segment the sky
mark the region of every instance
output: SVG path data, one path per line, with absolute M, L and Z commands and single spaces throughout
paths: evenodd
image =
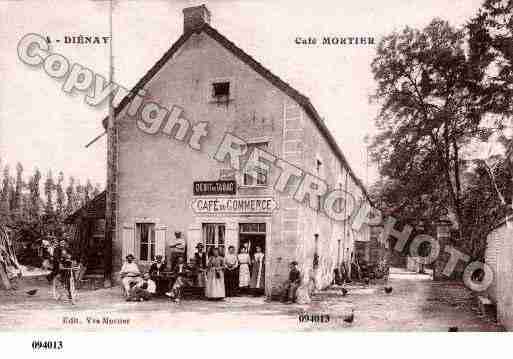
M 418 0 L 360 1 L 250 0 L 185 1 L 181 0 L 144 1 L 125 0 L 114 2 L 112 50 L 114 55 L 115 82 L 130 89 L 180 36 L 183 30 L 182 8 L 205 4 L 212 13 L 211 25 L 266 67 L 309 98 L 325 121 L 356 174 L 367 184 L 378 178 L 375 168 L 367 165 L 364 136 L 374 133 L 374 119 L 378 108 L 367 100 L 375 87 L 370 65 L 375 55 L 375 46 L 305 46 L 295 44 L 296 37 L 353 36 L 375 37 L 376 44 L 381 37 L 407 26 L 422 28 L 437 16 L 445 19 L 455 26 L 462 25 L 477 12 L 482 0 Z M 36 33 L 51 37 L 53 51 L 65 55 L 70 61 L 79 63 L 107 77 L 109 62 L 109 44 L 64 44 L 64 36 L 110 36 L 110 2 L 99 0 L 51 1 L 47 0 L 1 0 L 0 5 L 0 141 L 0 159 L 12 167 L 19 161 L 29 173 L 37 166 L 44 174 L 51 168 L 55 174 L 62 170 L 66 177 L 73 176 L 83 182 L 87 179 L 104 185 L 106 176 L 106 141 L 104 137 L 88 148 L 84 146 L 102 132 L 101 120 L 107 113 L 107 107 L 92 107 L 84 103 L 84 94 L 67 95 L 61 90 L 62 82 L 51 78 L 41 68 L 31 68 L 18 60 L 16 47 L 19 41 L 26 33 Z

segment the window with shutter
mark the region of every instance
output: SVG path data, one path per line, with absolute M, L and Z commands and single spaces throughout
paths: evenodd
M 139 253 L 138 259 L 144 261 L 150 261 L 154 259 L 155 255 L 155 223 L 136 223 L 136 240 L 138 245 Z
M 125 259 L 128 254 L 136 255 L 135 251 L 134 230 L 134 226 L 129 224 L 125 224 L 123 227 L 122 234 L 122 250 L 123 260 Z

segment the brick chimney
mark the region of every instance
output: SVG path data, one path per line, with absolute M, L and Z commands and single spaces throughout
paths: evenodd
M 199 5 L 201 6 L 189 7 L 183 9 L 184 19 L 184 33 L 196 30 L 202 27 L 204 23 L 210 24 L 211 14 L 207 7 L 204 5 Z

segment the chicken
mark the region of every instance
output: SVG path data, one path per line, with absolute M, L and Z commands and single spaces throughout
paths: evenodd
M 26 292 L 26 293 L 31 296 L 35 295 L 36 294 L 38 290 L 37 289 L 33 289 Z
M 348 294 L 348 290 L 346 288 L 342 288 L 341 291 L 343 297 L 344 297 Z
M 354 309 L 352 309 L 351 312 L 351 314 L 344 317 L 343 320 L 344 322 L 349 323 L 353 323 L 354 319 Z
M 392 293 L 393 289 L 392 287 L 386 286 L 388 287 L 384 287 L 384 290 L 386 294 L 388 294 Z
M 370 280 L 367 276 L 365 279 L 364 277 L 364 281 L 365 285 L 369 285 L 370 284 Z

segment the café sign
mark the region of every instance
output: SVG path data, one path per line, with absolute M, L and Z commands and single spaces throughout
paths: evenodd
M 236 182 L 233 180 L 219 180 L 217 181 L 197 181 L 193 182 L 193 194 L 196 196 L 200 195 L 204 196 L 213 195 L 236 195 Z
M 194 212 L 198 214 L 269 214 L 278 207 L 276 201 L 271 197 L 232 197 L 228 198 L 220 197 L 201 197 L 197 198 L 194 198 L 191 205 Z

